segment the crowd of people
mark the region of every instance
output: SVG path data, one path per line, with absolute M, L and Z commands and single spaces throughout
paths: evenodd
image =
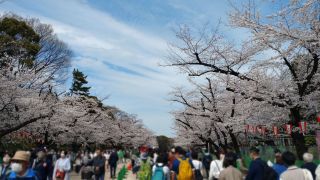
M 320 167 L 313 163 L 313 155 L 307 152 L 303 156 L 304 163 L 300 168 L 295 165 L 296 157 L 292 152 L 281 152 L 275 149 L 275 160 L 266 162 L 260 158 L 260 152 L 258 148 L 254 147 L 250 149 L 250 157 L 252 160 L 248 168 L 245 167 L 243 161 L 240 156 L 230 150 L 222 150 L 216 153 L 214 159 L 209 151 L 186 150 L 178 146 L 167 152 L 160 152 L 155 149 L 144 149 L 135 152 L 131 151 L 116 150 L 104 151 L 98 149 L 93 153 L 85 152 L 81 151 L 77 153 L 63 151 L 57 152 L 53 151 L 49 151 L 45 148 L 32 151 L 18 151 L 11 157 L 9 153 L 4 153 L 0 169 L 0 180 L 71 180 L 70 174 L 72 170 L 80 176 L 82 180 L 99 180 L 112 179 L 116 178 L 116 170 L 119 163 L 126 165 L 132 172 L 138 180 L 202 180 L 206 179 L 211 180 L 240 180 L 244 179 L 249 180 L 320 180 Z M 110 175 L 105 177 L 107 168 L 109 169 Z
M 136 164 L 132 171 L 136 174 L 137 179 L 142 180 L 201 180 L 205 179 L 214 180 L 218 179 L 221 180 L 283 180 L 316 180 L 320 179 L 320 167 L 313 163 L 313 156 L 310 152 L 303 155 L 304 164 L 300 168 L 295 165 L 296 161 L 296 156 L 291 152 L 287 151 L 282 153 L 278 150 L 275 150 L 275 158 L 274 162 L 265 162 L 260 157 L 260 152 L 258 148 L 254 147 L 250 149 L 250 155 L 251 161 L 248 168 L 245 167 L 243 161 L 239 155 L 229 150 L 222 150 L 216 154 L 216 158 L 214 160 L 211 154 L 207 151 L 204 152 L 192 150 L 186 151 L 181 147 L 177 147 L 168 152 L 151 154 L 147 152 L 142 152 L 140 156 L 140 163 L 136 163 Z
M 31 151 L 16 151 L 12 158 L 9 153 L 4 152 L 0 168 L 0 180 L 70 180 L 72 171 L 78 174 L 82 180 L 105 180 L 106 169 L 110 167 L 110 179 L 115 178 L 117 163 L 125 163 L 125 152 L 122 150 L 115 151 L 117 150 L 104 151 L 97 149 L 94 153 L 84 152 L 82 151 L 77 153 L 62 151 L 58 152 L 52 151 L 54 150 L 49 151 L 45 148 Z

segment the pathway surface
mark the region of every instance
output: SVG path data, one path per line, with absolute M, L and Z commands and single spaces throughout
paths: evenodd
M 80 175 L 77 174 L 73 171 L 71 174 L 71 180 L 81 180 L 81 179 Z M 132 174 L 132 171 L 129 171 L 125 180 L 136 180 L 135 175 Z M 110 176 L 110 172 L 108 168 L 105 175 L 105 180 L 111 180 Z M 119 164 L 117 169 L 117 173 L 116 173 L 117 175 L 119 171 L 123 166 L 123 164 Z

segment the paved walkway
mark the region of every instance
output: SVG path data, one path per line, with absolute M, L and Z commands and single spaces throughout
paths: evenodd
M 72 172 L 71 175 L 71 180 L 81 180 L 81 179 L 80 175 L 79 175 L 74 172 Z M 135 175 L 132 174 L 132 171 L 129 171 L 127 175 L 126 180 L 136 180 Z M 110 177 L 110 172 L 108 168 L 105 175 L 105 180 L 111 180 Z M 116 173 L 117 175 L 119 171 L 123 166 L 123 164 L 119 164 L 117 169 L 117 173 Z

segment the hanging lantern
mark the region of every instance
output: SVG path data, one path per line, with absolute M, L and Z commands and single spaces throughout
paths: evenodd
M 252 133 L 256 133 L 256 127 L 255 126 L 251 126 L 251 131 Z
M 277 126 L 273 126 L 273 134 L 276 136 L 278 136 L 279 132 L 279 130 Z
M 302 121 L 300 122 L 299 123 L 299 127 L 301 131 L 303 134 L 306 133 L 307 129 L 307 122 L 303 121 Z
M 245 132 L 248 133 L 250 126 L 251 125 L 245 125 Z
M 288 135 L 291 135 L 292 131 L 292 125 L 290 124 L 286 124 L 285 127 L 285 129 Z

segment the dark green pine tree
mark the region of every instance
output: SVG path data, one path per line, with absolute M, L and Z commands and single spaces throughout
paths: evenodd
M 74 69 L 73 72 L 73 79 L 72 86 L 70 90 L 71 95 L 76 94 L 76 95 L 80 95 L 89 96 L 89 89 L 92 87 L 88 87 L 84 86 L 89 82 L 86 80 L 87 76 L 85 76 L 82 72 L 77 69 Z

